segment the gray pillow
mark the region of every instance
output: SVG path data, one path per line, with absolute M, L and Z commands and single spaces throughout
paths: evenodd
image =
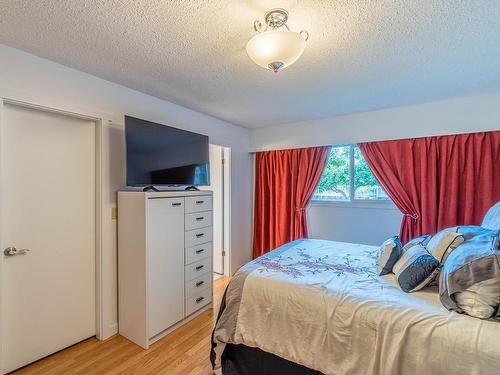
M 496 230 L 500 229 L 500 202 L 498 202 L 488 210 L 485 216 L 481 225 L 483 227 L 488 229 L 492 229 Z
M 469 240 L 476 236 L 486 234 L 492 234 L 496 233 L 496 230 L 490 229 L 484 228 L 486 227 L 471 225 L 466 225 L 464 226 L 459 226 L 457 232 L 463 236 L 465 240 Z
M 485 280 L 475 284 L 464 291 L 455 293 L 453 297 L 458 307 L 467 314 L 471 316 L 483 319 L 488 319 L 495 315 L 500 303 L 500 278 L 494 278 Z
M 462 312 L 455 300 L 454 295 L 455 293 L 464 291 L 476 283 L 498 277 L 500 277 L 500 266 L 499 231 L 490 232 L 478 235 L 466 241 L 456 248 L 448 257 L 442 269 L 439 280 L 439 289 L 441 301 L 446 308 Z
M 396 276 L 396 279 L 402 290 L 406 292 L 412 292 L 420 290 L 426 286 L 435 278 L 440 266 L 439 261 L 430 254 L 424 246 L 419 244 L 414 246 L 407 250 L 395 264 L 393 270 Z
M 401 255 L 402 245 L 398 236 L 397 235 L 390 238 L 383 243 L 380 247 L 376 264 L 377 264 L 377 271 L 380 276 L 385 275 L 391 273 L 394 265 L 397 261 Z

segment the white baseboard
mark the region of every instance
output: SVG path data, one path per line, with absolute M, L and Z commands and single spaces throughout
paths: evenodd
M 103 331 L 96 335 L 96 339 L 103 341 L 117 334 L 118 332 L 118 323 L 113 323 L 111 324 L 103 327 Z

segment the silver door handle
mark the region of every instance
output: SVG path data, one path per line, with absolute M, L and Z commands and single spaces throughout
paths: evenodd
M 19 250 L 14 247 L 9 247 L 5 249 L 4 250 L 4 255 L 6 256 L 25 255 L 31 250 L 27 249 L 19 249 Z

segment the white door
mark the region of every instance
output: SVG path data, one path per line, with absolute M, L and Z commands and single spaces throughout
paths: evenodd
M 224 200 L 224 171 L 223 167 L 224 151 L 223 147 L 214 145 L 209 145 L 210 169 L 210 188 L 213 192 L 213 271 L 218 274 L 224 274 L 224 208 L 223 204 Z
M 184 220 L 184 197 L 177 198 L 149 198 L 147 204 L 147 236 L 148 286 L 148 333 L 151 338 L 184 318 L 184 232 L 185 227 Z
M 78 342 L 95 335 L 95 124 L 90 121 L 13 105 L 5 104 L 1 126 L 1 182 L 1 216 L 2 306 L 2 358 L 4 371 L 11 371 Z M 21 254 L 6 256 L 3 250 L 14 246 Z M 24 256 L 21 249 L 30 249 Z

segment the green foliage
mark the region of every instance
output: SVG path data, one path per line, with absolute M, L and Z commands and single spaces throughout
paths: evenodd
M 349 166 L 350 159 L 349 157 L 350 147 L 334 147 L 331 151 L 317 190 L 320 193 L 333 191 L 341 194 L 345 199 L 349 199 L 349 183 L 350 185 Z
M 340 194 L 345 200 L 349 200 L 350 182 L 350 146 L 334 147 L 330 154 L 321 180 L 318 186 L 317 193 L 334 192 Z M 354 183 L 355 189 L 362 188 L 378 188 L 378 184 L 362 155 L 358 147 L 354 147 Z
M 359 148 L 360 147 L 354 147 L 354 181 L 355 185 L 354 185 L 356 189 L 360 187 L 378 187 L 378 183 L 366 162 Z

